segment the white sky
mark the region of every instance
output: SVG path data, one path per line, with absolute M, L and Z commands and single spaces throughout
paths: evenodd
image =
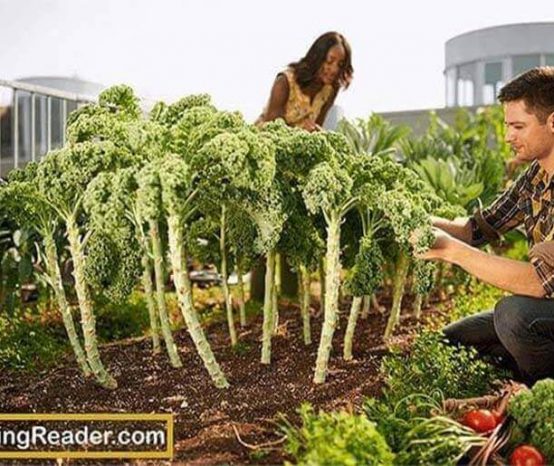
M 366 116 L 371 112 L 436 107 L 444 106 L 444 44 L 451 37 L 477 28 L 519 22 L 552 21 L 554 16 L 553 0 L 416 0 L 383 0 L 376 2 L 357 0 L 281 0 L 277 2 L 241 0 L 0 0 L 0 79 L 47 75 L 77 75 L 84 79 L 106 84 L 129 83 L 143 96 L 171 100 L 190 93 L 209 92 L 220 108 L 242 111 L 249 120 L 254 120 L 265 104 L 275 74 L 290 62 L 302 57 L 315 38 L 327 30 L 337 30 L 347 37 L 353 49 L 354 82 L 336 101 L 344 108 L 347 117 Z

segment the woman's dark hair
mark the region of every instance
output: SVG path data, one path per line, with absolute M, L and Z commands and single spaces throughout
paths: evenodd
M 519 75 L 505 85 L 500 91 L 497 99 L 502 103 L 523 100 L 529 112 L 535 115 L 543 125 L 550 114 L 554 112 L 554 67 L 543 66 L 531 69 Z
M 305 88 L 315 80 L 322 65 L 325 61 L 329 50 L 336 45 L 342 45 L 345 51 L 344 63 L 338 76 L 338 82 L 340 86 L 347 88 L 352 80 L 353 70 L 351 59 L 351 48 L 344 36 L 336 32 L 327 32 L 316 39 L 306 54 L 300 61 L 289 64 L 295 73 L 297 81 L 301 88 Z

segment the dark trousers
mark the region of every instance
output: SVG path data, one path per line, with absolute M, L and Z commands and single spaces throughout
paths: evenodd
M 442 331 L 451 343 L 475 347 L 480 354 L 491 356 L 504 367 L 513 370 L 518 378 L 530 385 L 543 378 L 554 377 L 554 300 L 535 298 L 516 295 L 506 297 L 500 300 L 493 310 L 486 311 L 464 318 L 445 327 Z

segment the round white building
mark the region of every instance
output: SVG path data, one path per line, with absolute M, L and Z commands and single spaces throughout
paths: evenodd
M 511 78 L 535 66 L 554 65 L 554 22 L 542 22 L 540 23 L 526 23 L 496 26 L 468 32 L 452 38 L 445 44 L 445 61 L 446 107 L 484 105 L 495 103 L 499 89 Z

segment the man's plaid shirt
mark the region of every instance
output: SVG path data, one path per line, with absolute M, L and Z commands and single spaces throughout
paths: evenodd
M 554 297 L 554 204 L 553 200 L 554 176 L 549 179 L 547 173 L 535 160 L 528 169 L 520 175 L 516 181 L 487 208 L 476 212 L 470 219 L 472 230 L 472 245 L 478 246 L 490 241 L 498 240 L 499 236 L 523 224 L 527 235 L 527 239 L 530 247 L 529 255 L 531 262 L 540 278 L 547 297 Z

